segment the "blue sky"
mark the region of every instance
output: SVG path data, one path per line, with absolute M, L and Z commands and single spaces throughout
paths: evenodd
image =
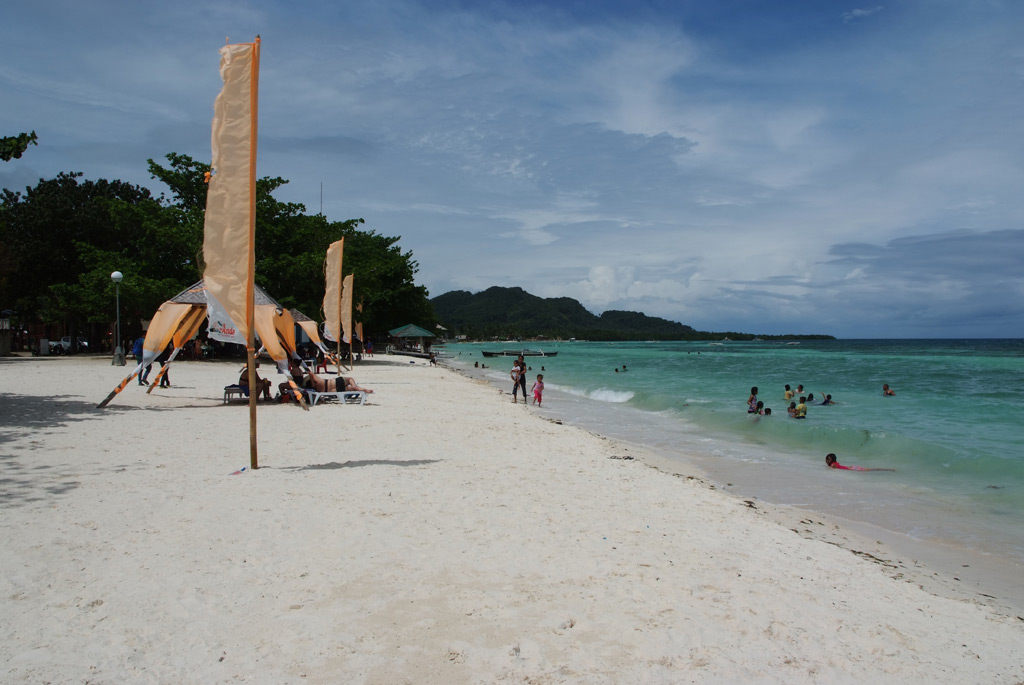
M 20 159 L 0 166 L 0 186 L 18 190 L 66 170 L 163 189 L 146 171 L 146 159 L 178 151 L 209 162 L 212 106 L 220 87 L 217 49 L 225 43 L 262 38 L 258 174 L 290 180 L 276 197 L 320 210 L 332 221 L 363 217 L 368 228 L 400 239 L 421 265 L 418 279 L 434 294 L 515 285 L 542 297 L 573 296 L 596 314 L 611 308 L 641 311 L 703 329 L 771 333 L 827 333 L 842 337 L 1024 337 L 1024 3 L 1012 1 L 783 2 L 666 0 L 531 2 L 407 1 L 325 2 L 73 2 L 42 0 L 5 7 L 0 33 L 0 131 L 4 136 L 35 129 L 41 141 Z

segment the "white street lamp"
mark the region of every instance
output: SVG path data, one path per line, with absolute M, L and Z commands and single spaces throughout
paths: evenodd
M 119 271 L 115 271 L 111 273 L 111 279 L 114 281 L 116 289 L 116 339 L 115 337 L 116 345 L 113 356 L 112 365 L 125 366 L 126 362 L 121 343 L 120 322 L 119 289 L 120 283 L 123 278 L 123 274 Z

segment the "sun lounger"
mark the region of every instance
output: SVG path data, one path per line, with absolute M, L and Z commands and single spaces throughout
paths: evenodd
M 319 401 L 332 399 L 337 400 L 341 403 L 357 404 L 361 405 L 365 404 L 366 396 L 367 393 L 360 391 L 322 392 L 317 392 L 312 390 L 308 390 L 309 404 L 314 407 Z
M 248 398 L 248 392 L 239 385 L 235 384 L 224 386 L 224 394 L 223 401 L 226 405 L 233 397 L 237 396 L 240 398 Z

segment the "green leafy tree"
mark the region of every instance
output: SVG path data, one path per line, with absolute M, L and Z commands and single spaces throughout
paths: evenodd
M 351 260 L 351 272 L 354 276 L 354 304 L 362 306 L 362 313 L 354 316 L 363 322 L 365 334 L 380 337 L 393 328 L 412 323 L 431 329 L 436 321 L 426 288 L 415 284 L 414 277 L 419 267 L 411 252 L 402 252 L 398 246 L 399 237 L 386 237 L 371 231 L 360 231 L 348 222 L 340 227 L 345 239 L 345 272 Z
M 0 138 L 0 160 L 7 162 L 13 159 L 20 158 L 29 145 L 37 145 L 37 136 L 34 130 L 30 133 L 22 133 L 17 136 Z
M 363 218 L 331 223 L 321 215 L 308 215 L 303 204 L 280 202 L 272 194 L 289 181 L 278 177 L 265 177 L 257 180 L 255 266 L 256 282 L 285 307 L 297 308 L 311 318 L 321 318 L 324 293 L 324 262 L 329 244 L 345 237 L 343 274 L 354 274 L 354 302 L 362 305 L 363 311 L 353 316 L 363 322 L 365 334 L 381 336 L 389 329 L 412 322 L 433 326 L 434 318 L 426 289 L 413 281 L 418 267 L 410 252 L 403 253 L 397 245 L 400 238 L 380 236 L 374 232 L 360 229 Z M 206 195 L 205 173 L 211 168 L 186 155 L 168 154 L 169 168 L 148 160 L 151 174 L 170 188 L 173 199 L 161 198 L 167 206 L 177 211 L 183 231 L 197 235 L 198 249 L 201 254 L 202 228 Z
M 93 338 L 113 319 L 113 285 L 108 275 L 115 269 L 127 274 L 122 287 L 122 314 L 126 321 L 149 316 L 160 301 L 160 292 L 169 283 L 177 283 L 196 269 L 158 203 L 147 189 L 117 181 L 82 181 L 80 173 L 63 173 L 21 193 L 4 190 L 0 194 L 0 304 L 18 312 L 18 319 L 59 325 L 62 333 L 94 333 Z
M 87 181 L 78 173 L 62 173 L 20 193 L 4 189 L 0 195 L 0 309 L 15 309 L 22 321 L 59 325 L 61 334 L 79 333 L 91 325 L 96 336 L 112 322 L 114 286 L 108 274 L 117 269 L 125 275 L 120 289 L 122 314 L 126 332 L 139 327 L 132 322 L 149 317 L 163 301 L 202 277 L 202 246 L 209 165 L 172 152 L 164 165 L 148 160 L 151 176 L 165 184 L 171 193 L 154 197 L 148 189 L 116 181 Z M 418 266 L 410 253 L 399 250 L 398 240 L 360 229 L 363 219 L 329 223 L 322 215 L 306 215 L 304 205 L 280 202 L 272 194 L 288 181 L 270 177 L 257 180 L 256 223 L 256 281 L 286 307 L 296 307 L 313 318 L 319 318 L 324 292 L 324 261 L 328 244 L 344 236 L 346 240 L 344 272 L 355 274 L 355 302 L 363 305 L 362 319 L 367 333 L 377 335 L 410 322 L 432 326 L 434 319 L 425 288 L 413 283 Z
M 175 153 L 170 153 L 165 156 L 169 163 L 166 167 L 156 163 L 153 159 L 146 160 L 151 177 L 164 183 L 172 193 L 171 199 L 162 194 L 157 198 L 165 212 L 165 218 L 173 225 L 181 240 L 187 244 L 191 251 L 190 261 L 196 268 L 196 281 L 200 276 L 202 269 L 202 249 L 207 188 L 206 175 L 211 169 L 210 165 L 195 161 L 188 156 Z

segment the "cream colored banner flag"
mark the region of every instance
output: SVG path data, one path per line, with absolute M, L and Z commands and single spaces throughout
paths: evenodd
M 335 342 L 341 339 L 341 312 L 343 248 L 344 238 L 331 244 L 326 252 L 325 271 L 325 295 L 323 303 L 323 309 L 325 324 L 325 329 L 324 337 L 328 340 Z
M 353 285 L 354 279 L 352 273 L 344 278 L 344 285 L 342 295 L 341 308 L 342 324 L 344 336 L 344 342 L 351 343 L 352 339 L 351 333 L 352 329 L 352 317 Z
M 208 303 L 210 336 L 226 342 L 246 343 L 248 336 L 247 309 L 252 303 L 251 272 L 253 268 L 256 140 L 259 42 L 229 45 L 220 49 L 220 72 L 224 85 L 216 100 L 212 131 L 212 169 L 209 181 L 205 219 L 203 252 L 205 268 L 203 276 Z

